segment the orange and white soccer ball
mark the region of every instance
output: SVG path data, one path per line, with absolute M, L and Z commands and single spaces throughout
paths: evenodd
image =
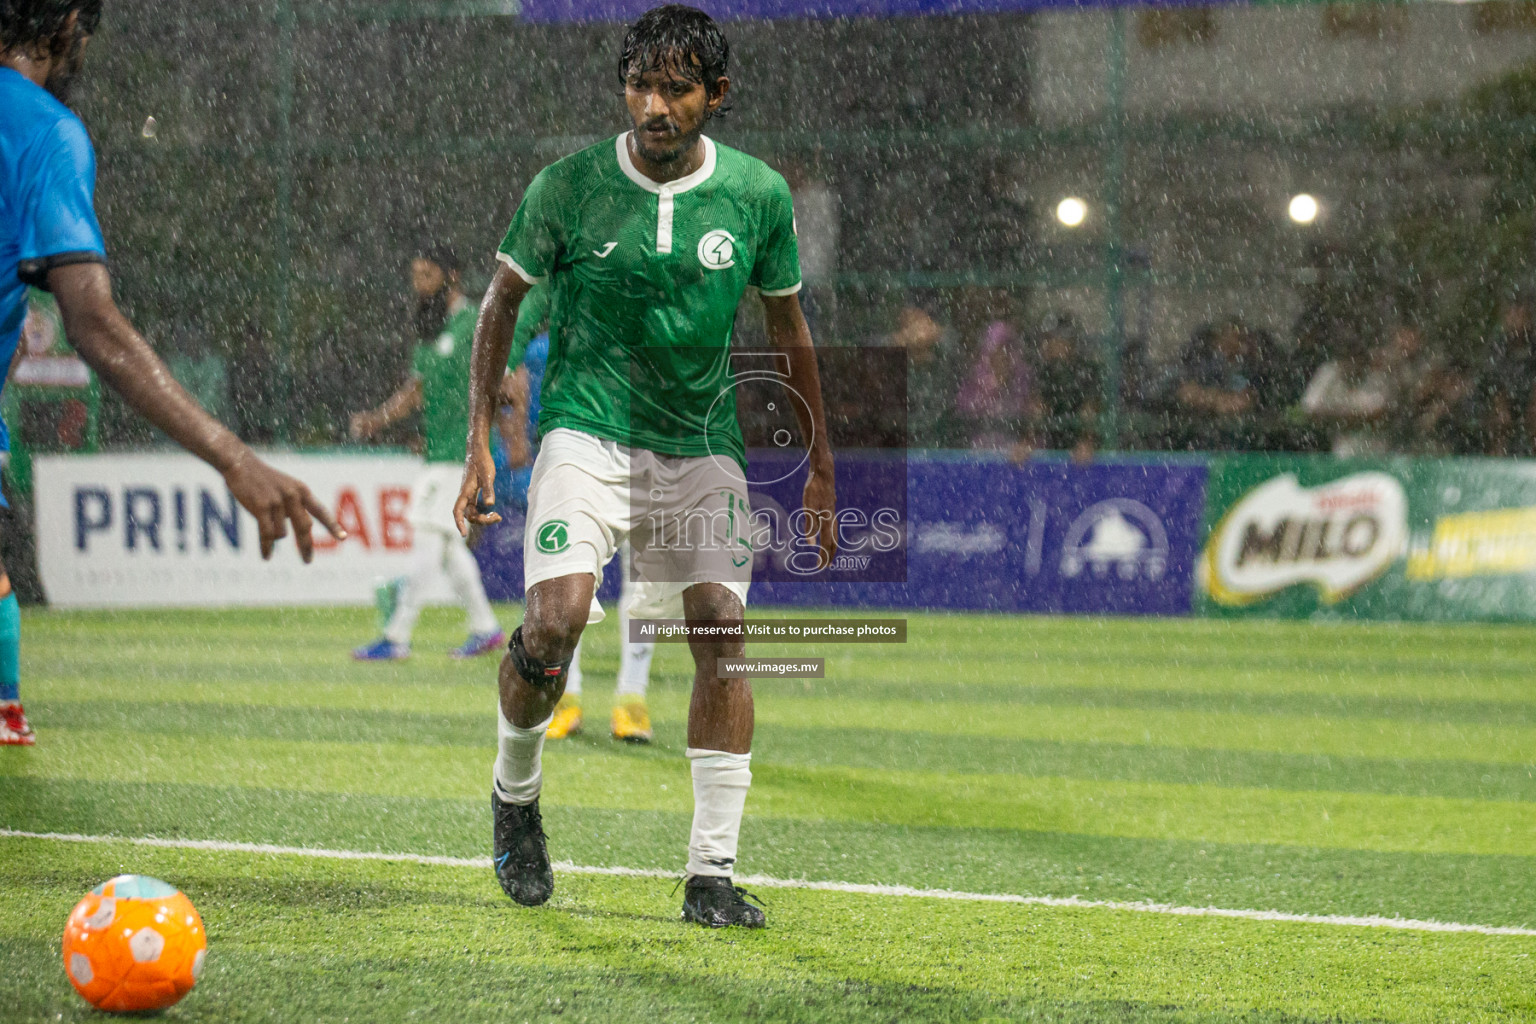
M 67 922 L 63 938 L 63 964 L 72 984 L 82 997 L 99 1009 L 115 1012 L 153 1011 L 172 1005 L 190 991 L 203 971 L 207 937 L 200 917 L 187 896 L 161 880 L 145 876 L 120 875 L 95 888 L 76 905 Z

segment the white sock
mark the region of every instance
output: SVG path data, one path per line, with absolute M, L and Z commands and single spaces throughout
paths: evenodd
M 686 873 L 692 875 L 730 877 L 736 861 L 738 836 L 747 792 L 751 782 L 750 753 L 739 754 L 707 749 L 687 748 L 686 755 L 690 760 L 695 802 Z
M 501 710 L 498 703 L 498 755 L 493 767 L 493 785 L 503 801 L 524 805 L 532 803 L 540 794 L 542 782 L 541 754 L 547 728 L 552 717 L 531 728 L 523 729 L 510 722 Z
M 621 703 L 623 697 L 634 696 L 643 700 L 647 691 L 650 667 L 655 647 L 654 642 L 631 643 L 629 639 L 629 617 L 624 610 L 624 602 L 621 601 L 619 620 L 621 651 L 621 659 L 617 684 L 616 697 Z
M 429 529 L 417 529 L 415 533 L 411 570 L 399 589 L 395 611 L 384 631 L 385 638 L 397 645 L 408 646 L 416 623 L 425 602 L 425 597 L 433 579 L 440 570 L 446 536 L 440 531 Z
M 582 674 L 580 666 L 581 648 L 581 642 L 579 642 L 573 654 L 572 659 L 567 675 L 567 681 L 564 694 L 578 699 L 582 692 Z
M 445 535 L 446 549 L 444 559 L 444 567 L 455 592 L 467 613 L 469 633 L 482 635 L 498 632 L 499 627 L 485 592 L 479 567 L 463 538 L 455 534 Z

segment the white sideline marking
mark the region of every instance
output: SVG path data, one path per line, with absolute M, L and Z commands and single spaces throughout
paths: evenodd
M 980 893 L 902 886 L 790 879 L 748 874 L 737 879 L 739 883 L 767 888 L 802 889 L 855 894 L 1105 910 L 1178 916 L 1232 918 L 1257 921 L 1282 922 L 1449 933 L 1536 937 L 1536 929 L 1508 926 L 1495 926 L 1374 916 L 1316 915 L 1273 911 L 1084 899 L 1077 897 L 1028 896 L 1002 893 Z M 407 862 L 421 865 L 486 869 L 491 866 L 491 859 L 298 847 L 225 841 L 34 832 L 0 828 L 0 838 L 18 838 L 94 844 L 121 843 L 160 848 L 293 856 L 338 860 Z M 678 872 L 624 867 L 584 866 L 562 861 L 553 863 L 556 870 L 575 874 L 672 879 L 678 877 Z

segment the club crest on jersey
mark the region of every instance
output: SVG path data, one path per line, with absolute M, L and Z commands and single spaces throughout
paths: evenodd
M 453 353 L 455 346 L 455 338 L 453 333 L 444 331 L 437 339 L 435 345 L 437 353 L 441 356 L 445 357 L 449 356 Z
M 698 244 L 697 253 L 700 263 L 709 269 L 722 270 L 734 266 L 734 260 L 736 241 L 728 231 L 721 229 L 716 229 L 705 234 Z

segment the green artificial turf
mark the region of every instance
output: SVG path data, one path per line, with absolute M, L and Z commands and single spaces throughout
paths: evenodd
M 740 871 L 768 876 L 972 891 L 1536 927 L 1536 630 L 1519 628 L 1017 618 L 912 614 L 907 645 L 752 647 L 753 654 L 826 656 L 827 679 L 758 682 L 758 727 Z M 210 927 L 210 970 L 168 1020 L 559 1020 L 1536 1021 L 1536 937 L 1433 933 L 771 888 L 767 933 L 711 933 L 679 925 L 670 881 L 562 873 L 555 902 L 532 913 L 510 905 L 485 869 L 0 838 L 0 972 L 16 1001 L 0 1003 L 0 1021 L 87 1016 L 59 966 L 57 940 L 70 905 L 89 887 L 120 870 L 164 876 L 192 895 Z M 0 827 L 25 831 L 169 837 L 479 858 L 489 854 L 488 773 L 494 750 L 494 662 L 450 663 L 457 616 L 429 610 L 408 663 L 359 666 L 345 654 L 371 627 L 361 610 L 26 614 L 23 629 L 24 698 L 41 740 L 34 750 L 0 749 Z M 650 694 L 658 741 L 646 748 L 611 743 L 604 735 L 618 648 L 607 623 L 586 641 L 588 734 L 546 747 L 545 817 L 554 858 L 584 865 L 679 870 L 692 809 L 682 732 L 692 669 L 685 646 L 660 646 Z

